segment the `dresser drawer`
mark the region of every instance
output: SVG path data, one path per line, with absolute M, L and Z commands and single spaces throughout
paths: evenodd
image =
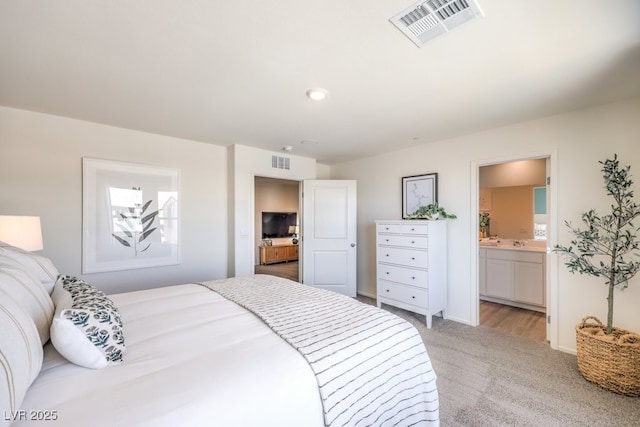
M 424 270 L 419 270 L 382 264 L 378 264 L 378 277 L 382 280 L 395 282 L 414 286 L 422 288 L 428 288 L 428 271 Z
M 426 250 L 396 248 L 379 246 L 377 249 L 378 257 L 378 262 L 388 263 L 423 268 L 428 265 L 428 254 Z
M 386 235 L 380 234 L 378 237 L 378 243 L 381 244 L 395 246 L 401 246 L 411 248 L 419 248 L 428 249 L 428 238 L 425 236 L 408 236 L 390 235 Z
M 401 232 L 404 234 L 408 234 L 427 235 L 428 231 L 429 225 L 424 223 L 416 223 L 410 224 L 404 223 L 401 227 Z
M 393 300 L 425 308 L 428 307 L 428 292 L 425 290 L 394 283 L 383 281 L 385 280 L 379 280 L 377 284 L 378 288 L 378 295 L 385 298 L 393 299 Z
M 400 233 L 401 231 L 401 224 L 395 223 L 378 223 L 376 229 L 377 233 Z

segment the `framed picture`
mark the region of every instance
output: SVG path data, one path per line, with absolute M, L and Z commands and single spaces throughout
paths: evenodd
M 176 169 L 88 158 L 83 158 L 83 224 L 82 273 L 91 273 L 152 267 L 179 264 L 179 173 Z
M 402 218 L 406 219 L 418 209 L 419 207 L 437 203 L 437 172 L 428 174 L 404 177 L 402 179 Z

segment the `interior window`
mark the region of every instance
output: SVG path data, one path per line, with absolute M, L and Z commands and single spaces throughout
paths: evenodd
M 547 217 L 546 200 L 546 187 L 534 187 L 533 191 L 534 203 L 534 240 L 546 240 Z

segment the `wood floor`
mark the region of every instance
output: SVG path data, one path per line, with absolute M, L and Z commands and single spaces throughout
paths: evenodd
M 486 301 L 480 301 L 480 325 L 499 330 L 510 334 L 519 336 L 542 342 L 547 342 L 546 337 L 546 325 L 545 321 L 546 317 L 544 313 L 538 312 Z
M 546 333 L 545 314 L 533 311 L 485 301 L 480 301 L 480 324 L 485 327 L 496 329 L 511 334 L 542 342 L 546 342 Z M 297 261 L 267 265 L 255 265 L 255 274 L 268 274 L 289 279 L 294 281 L 298 281 L 298 270 L 299 266 Z
M 288 262 L 284 262 L 275 264 L 265 265 L 255 265 L 255 274 L 267 274 L 286 278 L 297 282 L 299 274 L 298 272 L 299 264 L 297 261 L 292 261 Z

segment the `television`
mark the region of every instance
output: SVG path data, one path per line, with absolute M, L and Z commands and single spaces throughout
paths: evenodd
M 289 232 L 290 226 L 294 226 L 297 225 L 297 212 L 262 212 L 262 238 L 270 238 L 289 237 L 294 234 Z

